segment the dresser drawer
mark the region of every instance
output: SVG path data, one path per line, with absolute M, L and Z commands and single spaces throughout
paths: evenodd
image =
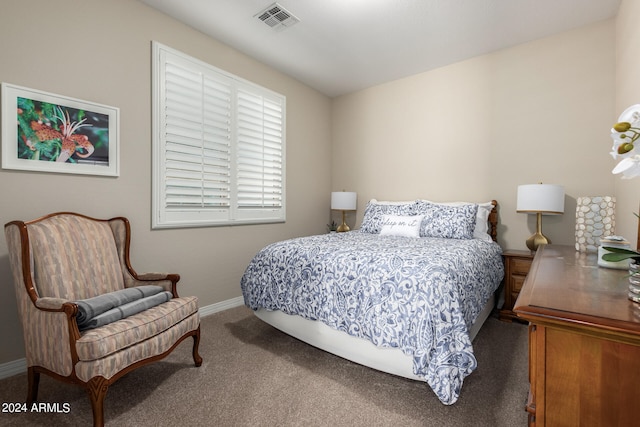
M 512 285 L 511 291 L 514 292 L 519 293 L 522 288 L 523 285 L 526 278 L 526 275 L 512 275 L 511 278 L 511 287 Z
M 512 258 L 510 261 L 510 271 L 512 275 L 521 275 L 526 276 L 528 273 L 532 263 L 532 259 Z

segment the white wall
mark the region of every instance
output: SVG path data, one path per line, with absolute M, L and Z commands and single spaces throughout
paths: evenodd
M 615 21 L 609 20 L 374 87 L 334 99 L 332 108 L 333 134 L 332 188 L 358 191 L 359 203 L 357 218 L 351 218 L 359 224 L 368 199 L 407 200 L 421 197 L 437 201 L 467 200 L 476 201 L 498 200 L 500 207 L 499 243 L 509 249 L 526 249 L 524 240 L 535 231 L 535 216 L 515 213 L 517 185 L 541 182 L 562 184 L 566 191 L 565 215 L 543 217 L 543 231 L 554 243 L 574 244 L 576 197 L 590 195 L 613 195 L 615 178 L 609 173 L 614 163 L 608 154 L 611 145 L 609 134 L 614 107 L 615 87 Z
M 124 215 L 132 222 L 132 265 L 138 272 L 165 271 L 182 274 L 180 293 L 198 295 L 201 307 L 240 296 L 239 279 L 251 257 L 266 243 L 290 237 L 324 232 L 329 217 L 330 169 L 330 99 L 312 89 L 136 1 L 130 0 L 37 0 L 3 2 L 0 15 L 0 81 L 118 107 L 121 113 L 121 172 L 118 178 L 0 170 L 0 224 L 17 219 L 29 220 L 56 211 L 69 210 L 103 218 Z M 287 224 L 151 231 L 151 40 L 156 40 L 227 71 L 287 96 Z M 21 330 L 16 311 L 5 240 L 0 237 L 0 343 L 0 364 L 24 357 Z

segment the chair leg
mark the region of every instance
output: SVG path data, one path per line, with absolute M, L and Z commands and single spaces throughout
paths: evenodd
M 93 415 L 93 423 L 94 427 L 104 427 L 104 400 L 109 386 L 108 381 L 103 377 L 99 376 L 91 379 L 87 384 L 87 388 L 90 398 Z
M 200 326 L 199 326 L 196 332 L 197 333 L 193 335 L 194 342 L 193 347 L 193 357 L 195 364 L 196 367 L 200 367 L 202 363 L 203 359 L 201 357 L 198 352 L 200 339 Z
M 28 367 L 28 383 L 27 404 L 30 408 L 33 403 L 37 401 L 38 390 L 40 377 L 40 373 L 35 370 L 34 367 Z

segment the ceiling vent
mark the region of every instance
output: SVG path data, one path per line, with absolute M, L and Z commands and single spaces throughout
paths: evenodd
M 255 15 L 254 16 L 275 30 L 280 31 L 293 25 L 300 21 L 300 20 L 277 3 L 274 3 L 261 12 Z

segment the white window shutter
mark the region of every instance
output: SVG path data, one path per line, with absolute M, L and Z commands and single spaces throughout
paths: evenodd
M 210 80 L 201 74 L 182 68 L 175 64 L 168 63 L 166 73 L 166 99 L 165 112 L 166 116 L 165 139 L 165 175 L 166 207 L 204 207 L 209 206 L 228 207 L 230 203 L 230 119 L 231 97 L 229 85 Z
M 285 221 L 285 98 L 277 94 L 224 72 L 202 62 L 154 42 L 154 103 L 153 228 L 222 225 Z
M 239 209 L 247 209 L 264 208 L 268 209 L 279 208 L 283 207 L 283 123 L 282 116 L 283 106 L 280 100 L 249 92 L 239 89 L 237 105 L 238 112 L 237 129 L 238 150 L 237 155 L 237 203 Z

